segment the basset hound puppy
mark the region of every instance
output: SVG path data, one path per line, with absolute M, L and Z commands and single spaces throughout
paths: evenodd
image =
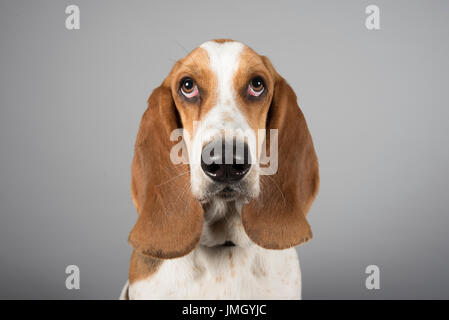
M 132 168 L 131 194 L 139 217 L 129 236 L 129 242 L 133 249 L 129 271 L 129 280 L 122 291 L 121 299 L 301 299 L 301 277 L 298 257 L 294 247 L 313 238 L 306 216 L 319 189 L 319 176 L 318 163 L 312 140 L 303 114 L 298 106 L 295 93 L 266 57 L 259 55 L 242 43 L 230 40 L 214 40 L 206 42 L 178 61 L 162 84 L 152 92 L 138 131 Z M 278 158 L 273 170 L 264 170 L 261 159 L 264 148 L 270 151 L 270 158 Z M 240 132 L 229 138 L 226 131 Z M 182 135 L 176 135 L 177 129 L 182 129 Z

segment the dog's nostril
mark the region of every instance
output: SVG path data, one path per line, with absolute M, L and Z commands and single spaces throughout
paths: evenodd
M 244 177 L 249 170 L 250 166 L 251 165 L 246 163 L 244 164 L 233 164 L 231 169 L 232 179 L 233 180 L 239 180 Z
M 216 172 L 220 169 L 220 165 L 215 163 L 213 163 L 209 165 L 205 165 L 206 170 L 211 173 L 215 173 Z
M 243 171 L 247 169 L 248 165 L 249 164 L 233 164 L 232 167 L 233 170 L 238 171 Z
M 205 174 L 215 181 L 227 183 L 239 181 L 244 177 L 251 167 L 250 154 L 249 149 L 246 143 L 239 147 L 244 147 L 238 149 L 235 140 L 231 143 L 226 143 L 222 141 L 213 141 L 204 147 L 201 159 L 201 166 Z M 233 154 L 229 154 L 231 150 Z

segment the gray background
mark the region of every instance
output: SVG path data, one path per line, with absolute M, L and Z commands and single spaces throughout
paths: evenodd
M 294 87 L 314 138 L 321 169 L 321 191 L 309 215 L 315 238 L 298 249 L 303 273 L 303 295 L 304 299 L 329 298 L 449 298 L 448 168 L 449 110 L 449 52 L 448 1 L 231 1 L 180 1 L 176 3 L 140 1 L 0 1 L 0 298 L 117 298 L 127 275 L 130 250 L 126 238 L 137 217 L 130 196 L 130 166 L 136 132 L 149 95 L 168 73 L 173 63 L 199 44 L 212 38 L 229 37 L 244 42 L 271 59 L 277 69 Z M 81 11 L 81 30 L 65 30 L 65 6 L 78 3 Z M 365 6 L 377 4 L 381 11 L 381 31 L 368 31 L 365 27 Z M 381 290 L 369 291 L 365 288 L 365 267 L 370 264 L 379 265 L 381 274 Z M 81 290 L 65 289 L 65 266 L 77 264 L 81 271 Z

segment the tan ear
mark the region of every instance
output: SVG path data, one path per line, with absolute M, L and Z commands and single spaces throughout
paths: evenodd
M 203 220 L 203 211 L 201 205 L 191 196 L 189 165 L 185 164 L 174 165 L 170 159 L 170 150 L 178 141 L 170 142 L 170 134 L 175 128 L 182 128 L 169 86 L 164 84 L 152 92 L 148 102 L 148 107 L 142 118 L 136 140 L 134 157 L 132 165 L 132 195 L 138 214 L 138 219 L 129 236 L 129 242 L 134 249 L 145 255 L 157 258 L 166 259 L 180 257 L 192 251 L 198 243 L 201 235 Z
M 283 249 L 298 245 L 307 241 L 312 238 L 312 232 L 309 224 L 306 219 L 306 215 L 318 191 L 319 185 L 319 176 L 318 163 L 312 140 L 304 116 L 297 103 L 297 98 L 293 90 L 282 77 L 278 75 L 267 58 L 263 57 L 264 62 L 272 73 L 275 80 L 272 102 L 267 117 L 267 129 L 278 129 L 278 171 L 272 176 L 261 176 L 261 194 L 258 199 L 253 200 L 243 208 L 242 219 L 244 227 L 248 235 L 256 244 L 268 249 Z M 267 135 L 267 150 L 269 150 L 269 135 Z

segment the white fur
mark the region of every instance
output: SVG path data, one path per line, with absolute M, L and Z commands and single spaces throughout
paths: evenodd
M 185 257 L 165 261 L 156 273 L 146 279 L 135 282 L 130 286 L 128 294 L 130 299 L 301 299 L 301 278 L 298 258 L 294 248 L 277 251 L 258 248 L 247 250 L 237 247 L 218 249 L 201 246 Z M 229 256 L 232 251 L 232 258 Z

